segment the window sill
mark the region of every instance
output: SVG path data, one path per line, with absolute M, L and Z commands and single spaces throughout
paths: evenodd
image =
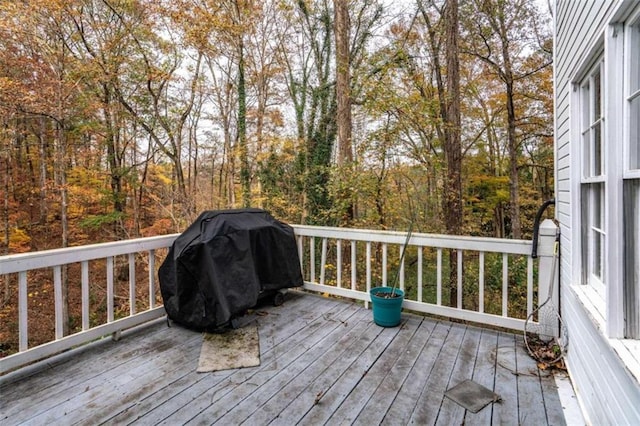
M 640 383 L 640 341 L 631 339 L 607 339 L 616 353 L 621 360 L 623 364 L 635 379 L 637 383 Z
M 606 311 L 605 301 L 601 295 L 593 286 L 587 285 L 572 285 L 570 287 L 582 304 L 589 316 L 591 320 L 604 337 L 606 334 L 606 323 L 605 319 Z
M 600 334 L 608 343 L 627 370 L 634 378 L 640 384 L 640 340 L 609 338 L 607 337 L 605 315 L 606 311 L 605 302 L 601 296 L 592 286 L 584 285 L 574 285 L 570 287 L 578 299 L 582 304 L 590 319 L 596 327 Z

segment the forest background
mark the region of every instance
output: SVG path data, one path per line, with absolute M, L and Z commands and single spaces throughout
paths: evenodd
M 506 238 L 531 238 L 533 217 L 540 204 L 553 196 L 553 137 L 552 42 L 549 10 L 540 9 L 538 0 L 13 0 L 0 3 L 0 255 L 181 232 L 204 210 L 262 207 L 284 222 L 293 223 Z M 38 344 L 53 339 L 53 279 L 40 270 L 28 280 L 29 344 Z M 17 278 L 5 276 L 0 298 L 0 357 L 18 349 Z M 64 335 L 81 329 L 79 267 L 63 270 Z M 91 272 L 91 323 L 106 321 L 105 267 L 96 263 Z M 116 315 L 128 315 L 128 267 L 117 262 Z M 451 284 L 447 299 L 455 306 L 457 253 L 451 249 L 445 266 Z M 518 274 L 526 272 L 526 261 L 511 267 L 515 298 L 526 299 Z M 488 265 L 489 277 L 499 277 L 500 259 Z M 473 268 L 467 264 L 464 274 L 473 282 Z M 469 293 L 464 303 L 477 303 L 477 295 Z
M 0 178 L 2 231 L 0 255 L 144 236 L 181 232 L 204 210 L 252 206 L 263 208 L 285 222 L 322 225 L 404 230 L 412 219 L 414 231 L 517 238 L 530 237 L 533 217 L 538 206 L 553 196 L 552 73 L 552 43 L 549 12 L 530 0 L 419 0 L 400 2 L 376 0 L 67 0 L 3 1 L 0 5 Z

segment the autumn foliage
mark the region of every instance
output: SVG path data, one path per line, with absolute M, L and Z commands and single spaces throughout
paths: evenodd
M 39 0 L 0 3 L 0 193 L 2 197 L 2 254 L 182 231 L 200 211 L 251 205 L 268 209 L 279 218 L 291 222 L 404 230 L 408 217 L 415 217 L 417 232 L 450 232 L 443 209 L 448 195 L 444 184 L 451 172 L 445 135 L 455 129 L 459 139 L 462 214 L 456 222 L 457 233 L 506 237 L 514 236 L 514 210 L 517 214 L 517 235 L 530 236 L 532 217 L 538 205 L 551 196 L 553 179 L 551 58 L 548 18 L 530 2 L 518 0 L 463 1 L 459 7 L 457 54 L 459 61 L 460 123 L 442 121 L 439 102 L 447 100 L 447 87 L 439 87 L 438 75 L 447 75 L 445 2 L 416 1 L 388 7 L 376 0 L 353 0 L 341 3 L 342 27 L 339 40 L 348 32 L 348 47 L 342 40 L 340 70 L 349 67 L 338 98 L 336 92 L 336 45 L 333 4 L 325 1 L 178 0 L 174 1 Z M 338 132 L 346 126 L 350 129 L 338 147 Z M 349 123 L 338 111 L 350 105 Z

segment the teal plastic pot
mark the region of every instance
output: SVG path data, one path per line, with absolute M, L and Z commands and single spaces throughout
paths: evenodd
M 404 296 L 404 292 L 397 288 L 394 290 L 390 287 L 375 287 L 370 290 L 370 294 L 374 321 L 377 325 L 384 327 L 394 327 L 400 324 L 401 320 L 401 313 Z M 396 297 L 390 297 L 378 296 L 378 294 L 391 294 L 393 290 Z

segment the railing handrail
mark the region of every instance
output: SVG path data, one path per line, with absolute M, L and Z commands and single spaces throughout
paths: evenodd
M 413 232 L 408 245 L 417 246 L 490 252 L 528 255 L 531 251 L 532 243 L 531 240 L 507 239 L 488 237 L 462 236 Z M 404 245 L 407 233 L 401 231 L 373 230 L 305 225 L 292 225 L 297 235 L 302 236 L 359 241 L 366 241 Z
M 46 250 L 0 256 L 0 275 L 15 273 L 79 262 L 105 258 L 120 255 L 169 247 L 179 234 L 172 234 L 160 236 L 148 237 L 126 240 Z M 131 250 L 132 245 L 137 250 Z

